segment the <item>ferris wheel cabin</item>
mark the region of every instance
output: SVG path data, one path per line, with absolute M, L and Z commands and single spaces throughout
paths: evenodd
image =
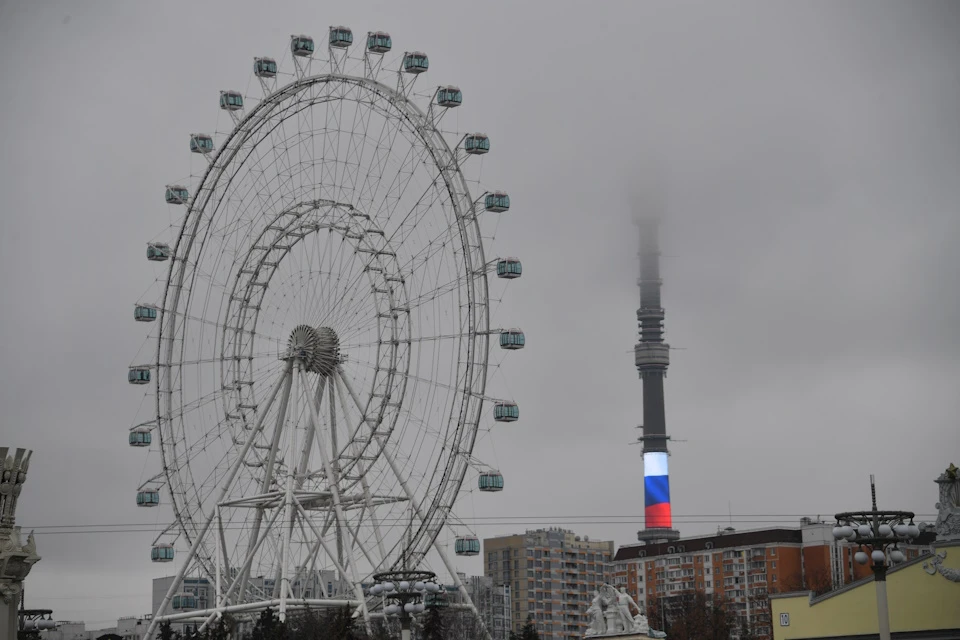
M 494 420 L 498 422 L 513 422 L 519 420 L 519 409 L 517 404 L 512 402 L 497 402 L 494 407 Z
M 412 74 L 419 74 L 427 71 L 429 67 L 429 61 L 427 55 L 421 52 L 409 52 L 404 54 L 403 63 L 403 68 L 404 72 Z
M 274 78 L 277 74 L 278 69 L 276 61 L 271 58 L 265 57 L 259 58 L 260 57 L 254 59 L 254 75 L 260 78 Z
M 504 480 L 502 474 L 497 471 L 489 471 L 480 474 L 478 482 L 478 489 L 482 492 L 501 492 L 504 488 Z
M 172 599 L 171 606 L 175 611 L 193 610 L 197 608 L 197 598 L 195 594 L 187 592 L 183 592 L 174 595 Z
M 331 26 L 329 30 L 329 46 L 336 48 L 348 48 L 353 42 L 353 34 L 350 28 L 343 26 Z
M 464 149 L 468 154 L 477 155 L 488 153 L 490 150 L 490 141 L 488 136 L 484 134 L 476 133 L 467 136 L 464 140 Z
M 160 496 L 159 491 L 152 489 L 146 489 L 137 491 L 136 502 L 138 507 L 155 507 L 159 505 L 160 501 Z
M 147 447 L 151 445 L 152 441 L 152 431 L 149 427 L 141 426 L 130 430 L 129 435 L 129 445 L 133 447 Z
M 374 32 L 368 33 L 367 38 L 367 51 L 373 53 L 381 54 L 389 52 L 392 48 L 392 41 L 391 36 L 386 32 L 378 31 Z
M 162 243 L 148 243 L 146 253 L 147 259 L 151 261 L 166 261 L 171 257 L 172 251 L 168 244 Z
M 135 305 L 134 312 L 134 319 L 139 322 L 152 322 L 156 320 L 158 311 L 157 307 L 150 305 Z
M 150 368 L 146 366 L 131 366 L 128 371 L 128 381 L 130 384 L 141 385 L 150 383 L 151 377 Z
M 310 57 L 314 51 L 315 47 L 313 39 L 311 37 L 304 35 L 293 35 L 291 38 L 291 45 L 290 43 L 291 52 L 294 56 L 303 57 Z
M 480 554 L 480 542 L 477 536 L 470 536 L 465 536 L 457 537 L 455 543 L 455 553 L 459 556 L 475 556 Z
M 181 205 L 186 204 L 189 198 L 189 193 L 185 186 L 179 185 L 167 185 L 165 193 L 165 199 L 168 204 L 172 204 Z
M 521 277 L 522 273 L 522 266 L 521 261 L 517 258 L 509 257 L 504 259 L 499 259 L 496 267 L 497 275 L 499 278 L 512 279 Z
M 519 329 L 510 329 L 500 333 L 499 338 L 500 348 L 507 350 L 516 350 L 523 349 L 525 345 L 525 334 Z
M 173 561 L 175 554 L 173 545 L 165 543 L 161 543 L 153 546 L 151 549 L 151 561 L 154 562 L 164 563 Z
M 498 213 L 508 211 L 510 207 L 510 197 L 504 192 L 496 191 L 485 195 L 484 202 L 485 210 Z
M 190 134 L 190 152 L 199 153 L 205 154 L 210 153 L 214 150 L 213 139 L 209 134 Z
M 220 92 L 220 108 L 229 111 L 237 111 L 243 109 L 243 99 L 242 94 L 236 91 L 229 90 Z
M 463 100 L 461 90 L 455 86 L 448 86 L 439 88 L 436 95 L 436 103 L 438 106 L 450 108 L 460 106 Z

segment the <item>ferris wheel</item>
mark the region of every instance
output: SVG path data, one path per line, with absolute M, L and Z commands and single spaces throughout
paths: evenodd
M 458 134 L 452 145 L 440 122 L 464 100 L 457 86 L 421 87 L 430 61 L 421 51 L 392 55 L 392 38 L 385 32 L 368 32 L 362 52 L 352 56 L 354 32 L 338 25 L 329 29 L 324 57 L 308 35 L 291 35 L 287 64 L 263 56 L 253 59 L 253 92 L 221 91 L 219 102 L 229 133 L 190 133 L 188 147 L 203 169 L 193 185 L 168 184 L 164 196 L 168 206 L 185 208 L 172 239 L 148 244 L 147 259 L 168 265 L 157 301 L 137 303 L 135 320 L 155 323 L 150 362 L 129 367 L 128 382 L 148 388 L 151 414 L 129 431 L 130 445 L 159 451 L 163 470 L 140 484 L 137 506 L 154 508 L 169 497 L 174 519 L 152 545 L 151 560 L 181 565 L 146 634 L 149 638 L 161 620 L 209 623 L 223 614 L 245 615 L 273 606 L 283 619 L 291 610 L 322 606 L 351 606 L 368 621 L 379 601 L 364 588 L 378 571 L 417 568 L 438 557 L 469 604 L 441 535 L 470 471 L 483 493 L 503 490 L 503 475 L 474 456 L 478 432 L 520 418 L 516 402 L 486 395 L 492 341 L 507 353 L 525 346 L 522 330 L 492 328 L 488 278 L 494 274 L 506 282 L 522 275 L 518 258 L 488 259 L 481 228 L 511 208 L 506 192 L 482 189 L 467 175 L 491 149 L 488 135 Z M 479 554 L 479 540 L 467 531 L 455 539 L 456 555 Z M 202 580 L 213 587 L 205 593 L 189 586 Z

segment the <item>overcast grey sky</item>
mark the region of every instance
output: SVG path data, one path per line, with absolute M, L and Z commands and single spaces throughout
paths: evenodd
M 666 388 L 668 432 L 677 438 L 670 463 L 676 526 L 686 535 L 709 533 L 730 520 L 740 529 L 869 506 L 868 474 L 876 473 L 880 505 L 933 514 L 935 475 L 960 456 L 957 414 L 960 383 L 960 262 L 956 254 L 960 233 L 960 5 L 947 2 L 525 2 L 209 2 L 0 2 L 0 156 L 2 313 L 0 317 L 0 443 L 36 450 L 17 521 L 29 526 L 149 522 L 170 517 L 165 509 L 137 510 L 132 499 L 145 460 L 124 441 L 142 396 L 124 378 L 146 332 L 130 319 L 130 307 L 159 275 L 143 259 L 144 244 L 167 227 L 159 201 L 162 185 L 190 173 L 186 134 L 215 126 L 217 90 L 248 86 L 253 55 L 282 56 L 290 32 L 323 36 L 329 24 L 392 32 L 396 48 L 428 51 L 431 81 L 457 83 L 465 92 L 464 116 L 495 141 L 483 181 L 509 189 L 514 205 L 489 253 L 521 256 L 525 272 L 498 310 L 495 324 L 524 328 L 529 345 L 495 375 L 522 407 L 523 419 L 496 432 L 496 453 L 508 490 L 465 507 L 461 515 L 491 518 L 480 537 L 524 530 L 506 517 L 533 518 L 626 545 L 634 541 L 643 506 L 640 446 L 629 446 L 641 417 L 641 388 L 633 363 L 638 238 L 630 222 L 631 206 L 661 213 L 667 339 L 675 348 Z M 59 619 L 86 619 L 96 626 L 149 610 L 150 578 L 165 572 L 147 560 L 149 533 L 38 536 L 39 562 L 28 581 L 28 606 L 51 606 Z M 480 562 L 465 562 L 467 572 L 481 573 Z

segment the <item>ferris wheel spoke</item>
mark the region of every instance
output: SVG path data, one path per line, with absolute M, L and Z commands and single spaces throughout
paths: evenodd
M 376 144 L 374 148 L 374 156 L 365 175 L 358 199 L 361 209 L 369 213 L 375 210 L 373 206 L 380 188 L 384 173 L 390 160 L 393 156 L 393 149 L 398 138 L 401 134 L 402 128 L 399 122 L 391 118 L 385 118 Z M 386 145 L 380 145 L 385 133 L 387 140 Z
M 349 143 L 345 160 L 345 173 L 343 182 L 349 181 L 349 194 L 351 201 L 357 197 L 357 189 L 360 169 L 363 163 L 363 158 L 368 136 L 369 125 L 373 115 L 373 109 L 360 110 L 359 106 L 354 111 L 354 123 L 350 131 Z M 357 100 L 358 104 L 362 101 L 370 99 L 369 91 L 364 88 L 359 88 Z M 351 151 L 354 161 L 355 170 L 351 173 L 350 168 Z M 361 124 L 358 131 L 356 124 L 358 116 Z M 358 142 L 354 142 L 354 138 L 358 138 Z

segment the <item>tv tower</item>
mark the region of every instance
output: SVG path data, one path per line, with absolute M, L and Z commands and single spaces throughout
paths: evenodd
M 640 291 L 640 307 L 637 312 L 640 340 L 635 346 L 635 362 L 643 387 L 643 436 L 639 439 L 643 445 L 645 512 L 645 529 L 638 531 L 638 540 L 647 544 L 676 540 L 681 536 L 672 526 L 668 465 L 668 451 L 665 418 L 664 381 L 669 363 L 669 346 L 663 338 L 665 312 L 661 305 L 660 251 L 658 238 L 659 218 L 641 218 L 636 221 L 640 232 L 640 276 L 638 280 Z

